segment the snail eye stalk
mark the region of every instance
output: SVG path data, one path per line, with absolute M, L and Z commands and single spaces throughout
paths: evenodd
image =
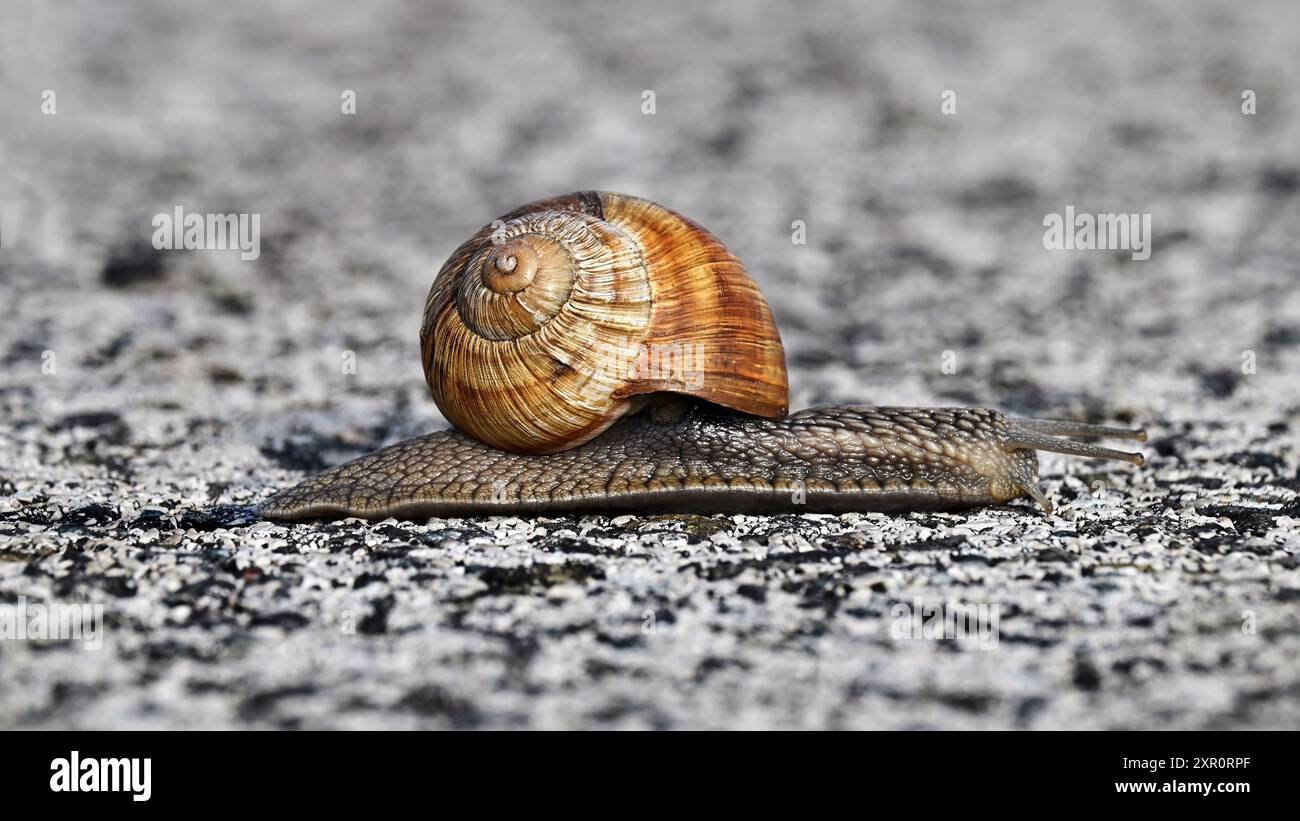
M 1147 434 L 1142 428 L 1131 429 L 1066 421 L 1031 419 L 1011 419 L 1012 424 L 1002 444 L 1006 451 L 1029 449 L 1088 458 L 1124 461 L 1140 467 L 1146 463 L 1142 453 L 1132 453 L 1075 441 L 1061 437 L 1072 436 L 1090 438 L 1120 438 L 1146 442 Z
M 1085 438 L 1114 438 L 1147 441 L 1146 431 L 1140 428 L 1132 429 L 1067 421 L 1013 418 L 1001 444 L 1004 451 L 1034 450 L 1088 458 L 1128 462 L 1140 467 L 1146 463 L 1142 453 L 1131 453 L 1064 438 L 1070 436 Z M 1036 501 L 1047 515 L 1052 515 L 1053 506 L 1036 484 L 1037 477 L 1033 468 L 1018 466 L 1012 470 L 1016 487 Z

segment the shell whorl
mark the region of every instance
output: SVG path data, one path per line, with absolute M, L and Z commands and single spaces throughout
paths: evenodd
M 695 396 L 740 411 L 778 419 L 786 413 L 788 392 L 780 337 L 765 300 L 739 262 L 708 231 L 656 203 L 618 194 L 582 192 L 528 204 L 485 227 L 458 248 L 440 271 L 428 296 L 421 336 L 426 376 L 435 401 L 450 423 L 490 445 L 511 451 L 541 453 L 565 450 L 591 439 L 641 403 L 641 395 L 665 390 Z

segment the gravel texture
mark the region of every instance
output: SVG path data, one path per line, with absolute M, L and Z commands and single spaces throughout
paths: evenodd
M 106 641 L 95 651 L 75 642 L 0 640 L 0 727 L 78 728 L 757 727 L 936 728 L 1300 728 L 1300 232 L 1300 20 L 1289 3 L 912 3 L 578 4 L 58 3 L 0 1 L 0 608 L 26 601 L 102 604 Z M 484 222 L 529 200 L 587 187 L 630 192 L 668 204 L 710 227 L 747 263 L 767 294 L 786 339 L 794 408 L 828 402 L 992 406 L 1015 414 L 1145 424 L 1147 468 L 1044 457 L 1044 487 L 1058 511 L 1045 519 L 1028 500 L 962 514 L 582 517 L 276 524 L 248 519 L 245 507 L 323 467 L 443 425 L 418 369 L 419 306 L 441 260 Z M 243 262 L 235 251 L 154 251 L 151 219 L 180 205 L 189 211 L 261 214 L 261 257 Z M 1072 205 L 1080 211 L 1151 213 L 1153 253 L 1045 250 L 1043 217 Z M 996 606 L 996 643 L 900 636 L 897 607 L 919 603 Z M 943 90 L 956 91 L 956 115 L 940 113 Z M 806 222 L 807 245 L 791 243 L 792 221 Z M 340 113 L 345 89 L 356 91 L 357 114 Z M 1242 114 L 1242 90 L 1256 92 L 1257 113 Z M 643 90 L 655 91 L 655 114 L 642 114 Z

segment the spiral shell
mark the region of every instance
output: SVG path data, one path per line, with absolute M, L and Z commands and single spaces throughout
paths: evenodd
M 495 447 L 522 453 L 558 452 L 590 440 L 626 414 L 643 406 L 647 393 L 668 392 L 700 398 L 738 411 L 775 419 L 787 413 L 788 388 L 782 344 L 767 302 L 737 259 L 708 231 L 669 209 L 643 199 L 606 192 L 581 192 L 530 203 L 483 228 L 455 251 L 437 275 L 426 302 L 421 341 L 426 378 L 439 409 L 454 426 Z

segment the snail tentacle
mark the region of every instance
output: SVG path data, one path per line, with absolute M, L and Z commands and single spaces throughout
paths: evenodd
M 1124 461 L 1140 467 L 1146 463 L 1142 453 L 1126 452 L 1048 435 L 1046 431 L 1056 431 L 1069 435 L 1122 438 L 1145 441 L 1146 435 L 1144 430 L 1115 428 L 1045 420 L 1028 420 L 1014 419 L 1004 446 L 1010 449 L 1027 449 L 1106 460 Z
M 1054 436 L 1072 436 L 1088 438 L 1113 438 L 1128 439 L 1143 442 L 1148 438 L 1144 428 L 1127 428 L 1086 423 L 1064 420 L 1055 420 L 1020 418 L 1014 418 L 1014 423 L 1020 430 Z

